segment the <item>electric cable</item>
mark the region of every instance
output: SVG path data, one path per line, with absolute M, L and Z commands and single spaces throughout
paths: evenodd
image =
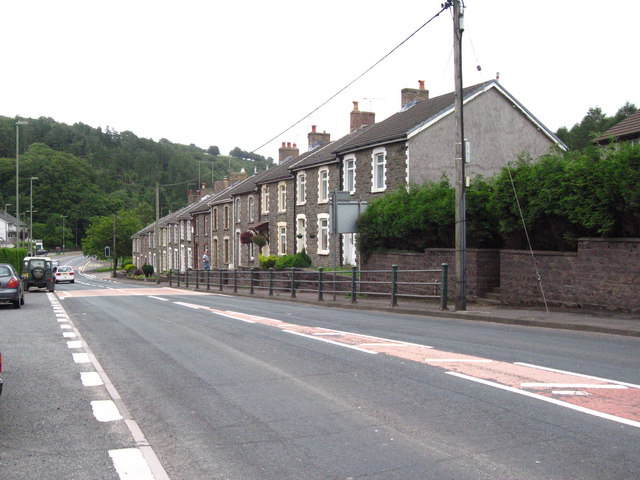
M 441 10 L 432 17 L 386 54 L 354 79 L 331 96 L 314 109 L 281 132 L 258 147 L 250 152 L 254 153 L 267 145 L 302 122 L 320 109 L 368 73 L 392 54 L 436 18 L 444 11 L 449 8 L 450 4 L 451 3 L 447 2 L 442 5 Z

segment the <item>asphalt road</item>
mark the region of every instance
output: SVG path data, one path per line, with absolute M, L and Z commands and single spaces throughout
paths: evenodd
M 140 448 L 157 478 L 186 479 L 567 479 L 637 478 L 640 474 L 639 338 L 335 309 L 189 292 L 112 282 L 79 274 L 75 285 L 58 285 L 56 299 L 82 344 L 76 350 L 67 344 L 47 293 L 30 293 L 22 310 L 0 306 L 0 346 L 4 361 L 5 392 L 0 399 L 0 478 L 128 478 L 117 472 L 109 452 Z M 114 400 L 125 420 L 97 421 L 89 405 L 96 400 Z M 84 387 L 78 375 L 97 367 L 114 387 Z M 88 351 L 95 363 L 74 364 L 72 353 Z M 81 258 L 68 258 L 65 263 L 82 264 Z M 561 370 L 553 373 L 531 365 Z

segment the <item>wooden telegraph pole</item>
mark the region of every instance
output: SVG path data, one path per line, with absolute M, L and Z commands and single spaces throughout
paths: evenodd
M 463 113 L 462 51 L 461 40 L 464 29 L 463 20 L 463 14 L 460 4 L 460 0 L 453 0 L 454 52 L 455 104 L 456 135 L 455 152 L 456 173 L 455 196 L 456 205 L 455 210 L 455 269 L 456 285 L 455 310 L 466 310 L 466 275 L 465 270 L 466 258 L 466 208 L 465 204 L 466 196 L 466 187 L 465 164 L 466 159 Z

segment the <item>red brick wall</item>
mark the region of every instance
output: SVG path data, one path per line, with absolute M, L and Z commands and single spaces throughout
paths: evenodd
M 545 252 L 534 252 L 537 265 L 546 299 L 552 305 L 577 306 L 588 308 L 600 308 L 614 310 L 640 311 L 640 239 L 604 239 L 584 238 L 579 240 L 577 253 Z M 536 276 L 533 260 L 529 252 L 504 250 L 501 253 L 500 269 L 501 273 L 501 299 L 505 302 L 515 304 L 539 304 L 543 302 L 541 291 Z

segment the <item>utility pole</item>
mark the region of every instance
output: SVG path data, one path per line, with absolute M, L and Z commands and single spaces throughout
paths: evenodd
M 154 230 L 155 236 L 155 240 L 156 259 L 156 263 L 155 267 L 158 271 L 155 271 L 156 277 L 156 284 L 160 284 L 160 265 L 161 261 L 160 256 L 160 251 L 159 244 L 160 240 L 159 223 L 160 213 L 159 190 L 159 184 L 160 183 L 156 182 L 155 190 L 156 206 L 156 220 Z M 198 164 L 200 168 L 200 164 L 198 163 Z
M 112 251 L 113 261 L 112 278 L 116 278 L 117 262 L 116 241 L 116 218 L 117 218 L 116 214 L 113 214 L 113 246 Z
M 465 270 L 466 264 L 466 187 L 465 164 L 466 158 L 463 113 L 462 49 L 462 34 L 464 30 L 464 14 L 461 9 L 460 0 L 453 0 L 454 51 L 455 107 L 456 132 L 455 153 L 456 174 L 455 195 L 455 267 L 456 287 L 455 310 L 466 310 L 466 274 Z

